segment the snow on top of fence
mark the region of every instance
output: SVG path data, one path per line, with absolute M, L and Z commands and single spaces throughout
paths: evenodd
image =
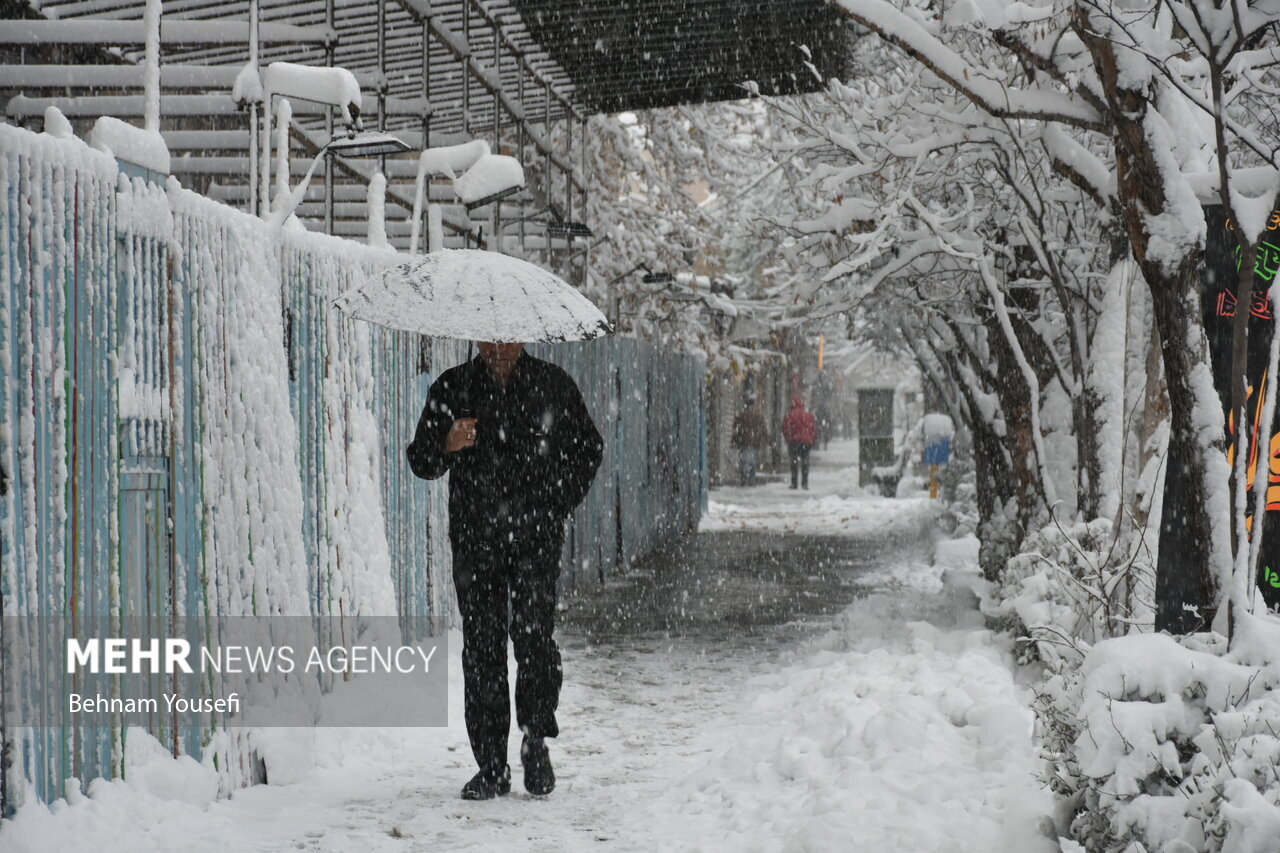
M 67 168 L 80 170 L 99 179 L 114 182 L 118 169 L 114 158 L 89 146 L 82 140 L 74 136 L 64 136 L 47 133 L 37 133 L 11 125 L 0 123 L 0 151 L 31 157 L 47 162 L 54 162 Z
M 56 106 L 51 105 L 45 109 L 44 126 L 44 132 L 61 139 L 73 138 L 74 131 L 70 123 L 65 116 Z
M 166 143 L 159 132 L 143 130 L 113 117 L 103 116 L 98 119 L 89 135 L 89 142 L 93 147 L 111 154 L 117 159 L 149 169 L 163 175 L 168 175 L 170 171 L 170 156 Z

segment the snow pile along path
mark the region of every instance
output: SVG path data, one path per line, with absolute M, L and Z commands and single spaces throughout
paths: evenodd
M 1052 803 L 1034 778 L 1038 760 L 1032 738 L 1033 717 L 1012 675 L 1007 647 L 980 624 L 964 571 L 940 581 L 932 567 L 900 567 L 891 574 L 900 589 L 877 593 L 851 607 L 807 656 L 744 686 L 744 694 L 755 697 L 716 731 L 718 757 L 671 790 L 661 810 L 676 817 L 663 825 L 675 828 L 664 849 L 711 851 L 873 851 L 877 853 L 1034 853 L 1058 849 L 1037 827 Z M 944 563 L 976 563 L 976 539 L 944 544 Z

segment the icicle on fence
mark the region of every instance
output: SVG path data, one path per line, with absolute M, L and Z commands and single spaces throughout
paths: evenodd
M 392 252 L 304 232 L 271 236 L 258 220 L 183 190 L 171 179 L 118 161 L 79 142 L 0 125 L 0 308 L 0 741 L 4 746 L 2 805 L 7 812 L 26 799 L 62 797 L 66 786 L 122 773 L 127 727 L 29 726 L 25 720 L 47 718 L 48 703 L 70 692 L 110 694 L 120 688 L 115 676 L 78 673 L 41 682 L 26 676 L 53 671 L 24 661 L 62 662 L 67 637 L 111 636 L 132 625 L 134 635 L 217 637 L 229 619 L 268 613 L 353 620 L 395 613 L 407 641 L 455 624 L 443 483 L 414 479 L 403 457 L 431 380 L 467 355 L 466 343 L 424 339 L 351 321 L 331 309 L 332 298 L 394 257 Z M 583 589 L 696 523 L 707 497 L 702 360 L 661 352 L 629 339 L 535 348 L 576 377 L 606 443 L 606 459 L 593 490 L 570 522 L 562 571 L 564 586 Z M 156 713 L 145 728 L 174 753 L 215 759 L 225 790 L 259 778 L 248 738 L 213 714 L 199 727 Z M 179 686 L 186 695 L 216 695 L 220 686 L 197 674 Z M 178 685 L 166 674 L 149 685 L 153 695 Z M 297 687 L 318 697 L 321 684 Z

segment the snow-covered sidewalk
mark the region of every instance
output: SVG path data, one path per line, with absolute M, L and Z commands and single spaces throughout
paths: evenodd
M 788 473 L 772 476 L 762 475 L 757 486 L 746 488 L 730 486 L 712 492 L 709 513 L 700 524 L 700 531 L 707 532 L 735 530 L 808 535 L 877 537 L 913 535 L 919 527 L 921 514 L 933 511 L 927 495 L 921 490 L 899 500 L 882 500 L 873 487 L 858 487 L 857 441 L 836 440 L 824 450 L 819 447 L 813 450 L 808 490 L 790 490 Z
M 982 627 L 963 574 L 946 585 L 926 566 L 898 566 L 880 579 L 888 584 L 843 612 L 832 630 L 781 667 L 744 685 L 744 705 L 713 734 L 715 758 L 669 791 L 663 810 L 680 815 L 668 825 L 681 827 L 667 849 L 710 851 L 874 851 L 878 853 L 1037 853 L 1057 850 L 1056 844 L 1039 834 L 1038 823 L 1051 807 L 1049 795 L 1035 782 L 1036 753 L 1031 740 L 1032 715 L 1012 677 L 1007 649 Z M 974 542 L 942 543 L 942 567 L 967 565 L 974 557 Z
M 651 632 L 599 641 L 566 631 L 563 640 L 566 676 L 561 709 L 562 736 L 552 747 L 560 785 L 548 799 L 528 798 L 517 780 L 512 796 L 485 803 L 463 803 L 456 792 L 473 770 L 461 714 L 460 637 L 451 638 L 449 728 L 270 730 L 264 741 L 273 784 L 235 791 L 230 799 L 214 800 L 214 775 L 191 760 L 174 761 L 144 735 L 133 735 L 127 781 L 99 782 L 50 807 L 33 804 L 0 829 L 0 848 L 9 853 L 188 851 L 466 851 L 705 850 L 1035 853 L 1056 849 L 1034 833 L 1049 798 L 1035 785 L 1031 719 L 1010 670 L 1006 650 L 975 618 L 963 571 L 974 558 L 974 541 L 940 544 L 937 566 L 894 547 L 893 538 L 917 541 L 932 509 L 928 500 L 875 498 L 857 489 L 845 448 L 833 444 L 831 453 L 816 456 L 811 493 L 793 492 L 777 484 L 716 492 L 705 529 L 822 533 L 876 541 L 883 558 L 856 578 L 868 594 L 797 646 L 794 631 L 780 635 L 784 650 L 726 636 L 682 640 Z M 962 570 L 946 585 L 940 575 L 947 568 Z M 518 737 L 512 737 L 510 757 L 517 762 Z

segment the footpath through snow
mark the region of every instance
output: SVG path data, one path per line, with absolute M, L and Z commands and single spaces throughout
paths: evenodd
M 449 728 L 269 730 L 261 738 L 273 782 L 216 801 L 213 773 L 190 759 L 174 760 L 142 732 L 130 733 L 127 781 L 99 781 L 51 806 L 31 805 L 0 827 L 0 848 L 8 853 L 188 851 L 598 851 L 867 851 L 873 853 L 1036 853 L 1058 849 L 1036 831 L 1050 798 L 1036 783 L 1032 720 L 1003 643 L 981 627 L 969 589 L 977 551 L 974 540 L 941 542 L 932 566 L 924 533 L 934 508 L 924 498 L 882 499 L 857 489 L 853 444 L 836 443 L 816 457 L 810 492 L 788 490 L 780 483 L 717 492 L 697 543 L 713 536 L 711 551 L 762 534 L 779 549 L 764 556 L 785 562 L 789 544 L 814 565 L 789 567 L 798 577 L 755 578 L 747 589 L 767 613 L 770 594 L 798 604 L 766 625 L 683 632 L 678 621 L 592 631 L 569 610 L 562 633 L 566 676 L 561 713 L 562 737 L 552 745 L 560 785 L 548 799 L 528 798 L 519 787 L 518 735 L 510 743 L 517 785 L 511 796 L 487 803 L 463 803 L 456 792 L 473 770 L 461 714 L 460 637 L 451 637 Z M 699 580 L 700 565 L 677 565 L 677 574 L 697 580 L 673 599 L 710 598 L 734 585 L 735 551 L 731 547 L 714 572 Z M 799 606 L 815 595 L 856 598 L 846 609 Z M 709 563 L 695 546 L 682 551 Z

